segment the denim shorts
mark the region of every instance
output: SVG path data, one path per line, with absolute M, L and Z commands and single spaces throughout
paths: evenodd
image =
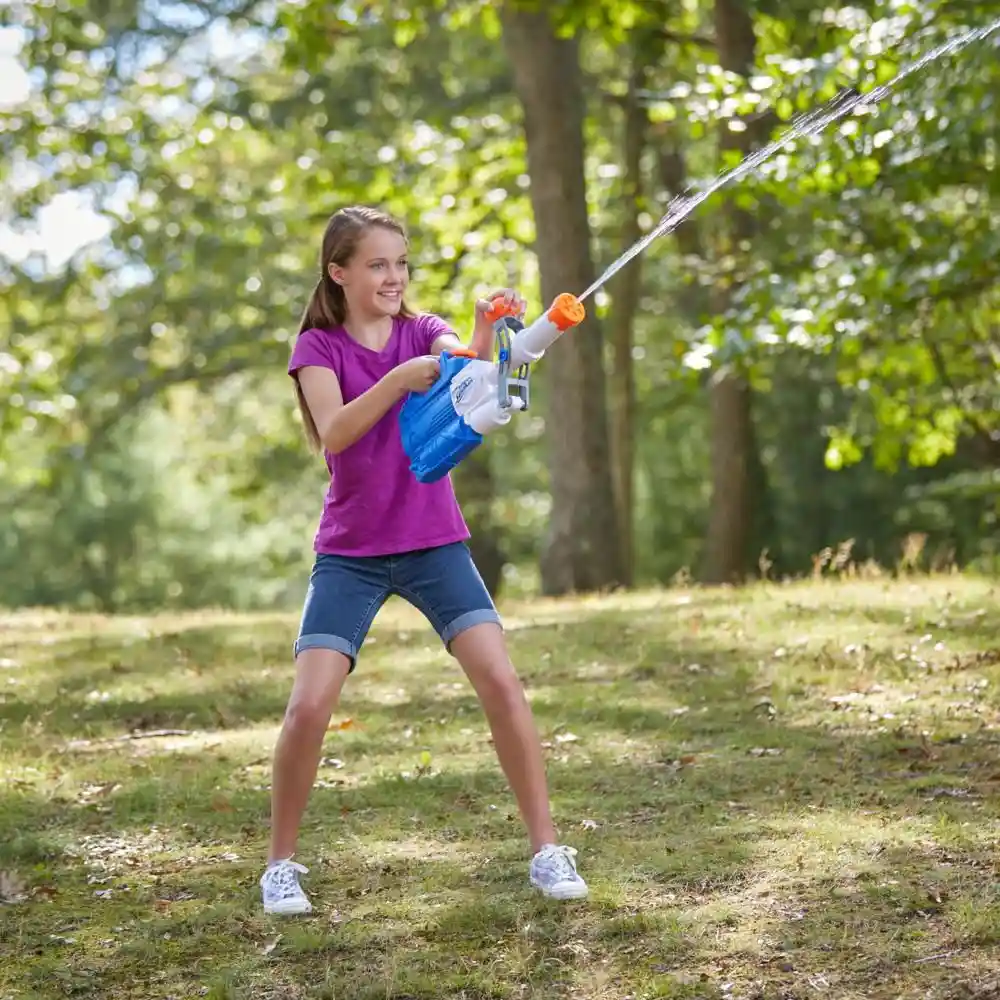
M 447 649 L 457 634 L 474 625 L 490 622 L 500 624 L 500 617 L 474 562 L 467 544 L 460 542 L 388 556 L 355 557 L 318 553 L 315 559 L 304 604 L 298 636 L 294 645 L 295 656 L 305 649 L 322 648 L 341 652 L 349 658 L 351 672 L 375 615 L 390 595 L 398 595 L 422 612 L 437 632 Z

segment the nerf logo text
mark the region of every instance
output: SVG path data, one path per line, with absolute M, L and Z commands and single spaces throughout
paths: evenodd
M 469 391 L 474 385 L 476 380 L 472 376 L 467 376 L 456 384 L 453 384 L 451 393 L 453 401 L 456 406 L 460 404 Z

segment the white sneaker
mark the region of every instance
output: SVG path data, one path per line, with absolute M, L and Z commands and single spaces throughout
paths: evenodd
M 310 913 L 313 907 L 299 884 L 298 875 L 307 873 L 308 869 L 304 866 L 288 859 L 275 862 L 268 866 L 260 880 L 263 900 L 263 906 L 265 914 L 288 915 Z
M 576 870 L 575 857 L 577 853 L 575 848 L 551 844 L 547 844 L 533 857 L 530 867 L 530 880 L 532 885 L 540 889 L 545 896 L 559 900 L 585 898 L 588 894 L 588 886 Z

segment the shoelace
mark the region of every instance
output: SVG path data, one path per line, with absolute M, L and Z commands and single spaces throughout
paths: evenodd
M 545 867 L 561 876 L 576 876 L 575 858 L 577 854 L 576 848 L 565 846 L 551 846 L 544 851 L 539 862 Z
M 294 874 L 296 872 L 303 874 L 308 873 L 308 868 L 297 862 L 285 860 L 272 867 L 267 876 L 267 880 L 270 887 L 279 892 L 282 898 L 294 895 L 297 891 L 301 891 Z

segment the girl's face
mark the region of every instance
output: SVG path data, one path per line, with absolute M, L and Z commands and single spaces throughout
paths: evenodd
M 404 293 L 409 281 L 406 240 L 397 233 L 381 226 L 373 226 L 367 230 L 361 238 L 350 261 L 345 267 L 330 264 L 330 274 L 344 289 L 349 312 L 355 316 L 373 318 L 396 315 L 399 311 Z

